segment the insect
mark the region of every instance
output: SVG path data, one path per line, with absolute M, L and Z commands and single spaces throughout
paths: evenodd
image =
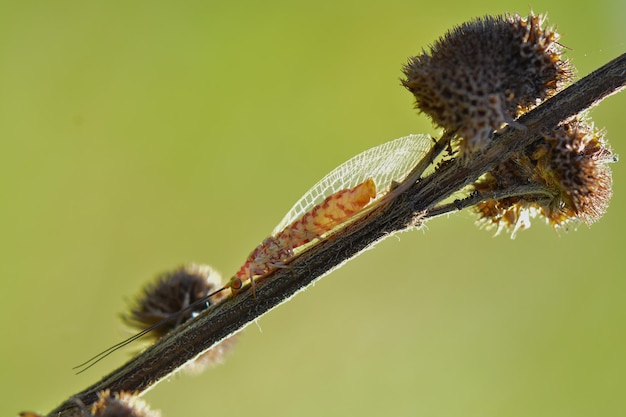
M 308 211 L 301 217 L 274 235 L 267 238 L 252 251 L 245 262 L 225 287 L 229 287 L 233 296 L 242 288 L 244 280 L 250 280 L 251 286 L 254 292 L 255 284 L 253 277 L 266 274 L 277 268 L 285 267 L 285 261 L 294 255 L 296 249 L 331 231 L 337 226 L 349 219 L 369 203 L 371 199 L 376 198 L 376 185 L 371 177 L 351 189 L 344 189 L 334 193 Z
M 340 165 L 324 177 L 300 198 L 275 228 L 270 236 L 263 240 L 250 254 L 244 263 L 226 285 L 160 322 L 113 346 L 73 369 L 82 368 L 81 373 L 114 351 L 140 338 L 158 327 L 178 318 L 182 314 L 207 302 L 214 295 L 229 288 L 234 296 L 240 291 L 246 281 L 250 281 L 250 286 L 255 289 L 255 277 L 262 276 L 279 268 L 287 267 L 288 260 L 309 243 L 332 232 L 345 223 L 358 217 L 368 207 L 372 207 L 390 193 L 398 191 L 395 186 L 409 177 L 420 176 L 426 165 L 430 163 L 434 152 L 432 139 L 426 135 L 410 135 L 374 147 L 359 154 Z M 413 182 L 418 178 L 409 178 Z
M 360 212 L 373 200 L 380 200 L 397 183 L 404 179 L 409 172 L 432 148 L 433 143 L 431 137 L 424 135 L 411 135 L 388 142 L 365 151 L 348 160 L 329 173 L 304 194 L 275 228 L 270 236 L 265 239 L 251 252 L 246 261 L 225 286 L 235 296 L 249 279 L 253 292 L 255 287 L 254 277 L 264 275 L 278 268 L 286 267 L 286 261 L 293 256 L 298 249 L 332 231 L 342 224 L 357 217 Z

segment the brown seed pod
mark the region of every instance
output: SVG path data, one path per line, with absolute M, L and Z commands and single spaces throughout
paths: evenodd
M 561 47 L 557 42 L 559 35 L 548 29 L 542 29 L 543 17 L 531 15 L 524 19 L 518 15 L 496 16 L 486 16 L 463 24 L 453 29 L 431 46 L 430 51 L 411 58 L 403 70 L 406 77 L 401 83 L 415 96 L 417 109 L 431 117 L 434 123 L 448 131 L 455 131 L 462 139 L 460 153 L 474 151 L 483 147 L 492 132 L 507 123 L 511 124 L 516 117 L 559 90 L 572 76 L 572 70 L 568 62 L 561 59 Z
M 596 221 L 605 213 L 612 194 L 612 174 L 608 163 L 616 161 L 616 157 L 608 147 L 604 139 L 602 131 L 595 130 L 593 126 L 576 119 L 558 127 L 556 130 L 545 136 L 545 145 L 537 151 L 538 156 L 537 164 L 540 174 L 548 186 L 555 191 L 557 197 L 551 204 L 539 207 L 552 226 L 560 226 L 574 218 L 588 225 Z
M 497 227 L 499 232 L 504 229 L 512 231 L 512 237 L 518 230 L 529 227 L 531 217 L 539 215 L 555 228 L 563 228 L 571 223 L 580 222 L 589 225 L 600 218 L 606 211 L 611 195 L 612 178 L 609 164 L 617 159 L 608 147 L 601 132 L 596 130 L 589 124 L 577 118 L 561 125 L 520 154 L 514 154 L 510 160 L 497 166 L 474 185 L 475 190 L 484 193 L 488 192 L 500 194 L 517 189 L 528 191 L 501 199 L 485 201 L 476 206 L 479 216 L 479 222 L 488 227 Z
M 190 264 L 162 274 L 156 277 L 155 281 L 148 284 L 136 300 L 128 315 L 122 315 L 123 320 L 128 324 L 141 330 L 149 327 L 177 313 L 221 287 L 219 274 L 206 265 Z M 206 303 L 183 313 L 176 319 L 162 325 L 152 331 L 151 335 L 155 340 L 160 338 L 201 311 L 221 300 L 225 295 L 219 293 Z
M 477 205 L 476 209 L 479 215 L 479 224 L 489 229 L 497 227 L 496 235 L 504 230 L 511 231 L 511 236 L 515 238 L 516 232 L 530 227 L 530 218 L 537 214 L 533 203 L 539 198 L 535 195 L 529 195 L 521 196 L 515 195 L 494 200 L 488 200 Z M 484 193 L 493 193 L 497 195 L 509 190 L 524 186 L 533 181 L 529 178 L 536 178 L 535 165 L 525 154 L 516 154 L 509 161 L 500 164 L 480 179 L 474 186 L 475 190 Z
M 149 334 L 155 341 L 162 337 L 211 305 L 215 304 L 227 297 L 227 293 L 223 292 L 218 293 L 193 308 L 188 308 L 222 287 L 220 275 L 210 267 L 206 265 L 191 264 L 160 275 L 143 289 L 142 293 L 136 300 L 129 314 L 121 316 L 127 324 L 141 331 L 145 330 L 166 319 L 170 319 L 152 330 Z M 236 340 L 236 336 L 231 336 L 210 349 L 188 364 L 185 369 L 194 373 L 200 372 L 209 366 L 215 365 L 222 362 L 224 357 L 234 346 Z

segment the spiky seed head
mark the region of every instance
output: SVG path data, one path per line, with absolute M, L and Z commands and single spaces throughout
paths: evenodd
M 415 96 L 417 109 L 431 117 L 434 123 L 448 131 L 457 131 L 462 140 L 460 152 L 471 152 L 484 146 L 493 130 L 499 129 L 506 123 L 511 123 L 517 116 L 533 107 L 540 101 L 552 95 L 572 78 L 572 70 L 568 62 L 561 59 L 562 47 L 557 43 L 558 34 L 551 30 L 542 28 L 543 17 L 530 14 L 526 19 L 516 15 L 486 16 L 463 24 L 453 29 L 431 46 L 430 51 L 411 58 L 403 70 L 406 77 L 401 83 Z
M 478 223 L 488 229 L 496 227 L 496 236 L 503 231 L 510 231 L 512 239 L 516 236 L 517 232 L 529 228 L 531 224 L 530 219 L 536 215 L 536 209 L 530 202 L 518 197 L 513 197 L 500 200 L 490 200 L 482 203 L 477 206 L 479 217 Z
M 157 276 L 155 281 L 147 285 L 135 302 L 130 314 L 122 316 L 125 322 L 141 331 L 146 329 L 174 315 L 222 287 L 220 274 L 207 265 L 190 264 Z M 208 367 L 216 365 L 222 362 L 227 354 L 234 348 L 237 338 L 233 334 L 185 365 L 184 370 L 191 373 L 199 373 Z M 211 305 L 216 304 L 228 296 L 227 292 L 223 291 L 212 296 L 208 301 L 157 327 L 148 334 L 156 341 Z
M 598 220 L 605 213 L 612 195 L 612 174 L 608 163 L 616 161 L 616 157 L 609 148 L 605 141 L 603 132 L 576 118 L 560 126 L 553 132 L 545 136 L 545 145 L 536 151 L 539 155 L 537 163 L 540 174 L 548 186 L 555 191 L 556 198 L 551 204 L 540 207 L 543 214 L 553 226 L 560 226 L 574 219 L 588 225 Z
M 141 330 L 145 329 L 180 311 L 221 287 L 221 278 L 219 274 L 207 265 L 190 264 L 162 274 L 156 277 L 155 281 L 145 286 L 141 294 L 136 299 L 129 315 L 123 315 L 123 319 L 130 325 Z M 177 319 L 156 328 L 151 334 L 154 339 L 160 338 L 202 310 L 206 309 L 207 305 L 201 305 L 192 311 L 185 312 Z M 209 301 L 213 304 L 226 296 L 220 293 Z
M 604 140 L 603 133 L 577 117 L 559 126 L 541 140 L 529 147 L 522 153 L 514 154 L 509 161 L 500 164 L 478 181 L 474 186 L 477 191 L 485 193 L 490 192 L 497 194 L 517 188 L 531 190 L 526 194 L 486 201 L 476 206 L 479 216 L 479 223 L 488 227 L 497 227 L 497 233 L 503 230 L 512 230 L 512 237 L 519 230 L 530 227 L 530 217 L 541 216 L 555 228 L 565 228 L 569 223 L 580 222 L 589 225 L 600 218 L 606 211 L 611 195 L 612 178 L 609 164 L 617 159 Z
M 503 231 L 510 231 L 513 239 L 518 231 L 530 228 L 530 219 L 537 213 L 533 204 L 534 196 L 512 196 L 494 200 L 488 200 L 478 204 L 475 208 L 479 216 L 478 224 L 488 229 L 496 228 L 496 236 Z M 529 158 L 521 153 L 513 156 L 510 160 L 500 164 L 474 184 L 474 190 L 484 193 L 493 193 L 497 195 L 501 191 L 512 189 L 518 186 L 529 183 L 529 178 L 534 176 L 534 165 L 530 163 Z

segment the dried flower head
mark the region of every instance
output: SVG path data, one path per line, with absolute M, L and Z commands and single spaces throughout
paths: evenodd
M 430 52 L 411 58 L 404 68 L 405 79 L 401 82 L 415 96 L 417 109 L 431 117 L 435 124 L 449 131 L 457 131 L 458 136 L 462 138 L 460 152 L 472 152 L 483 147 L 492 132 L 507 123 L 511 124 L 516 117 L 555 93 L 573 74 L 568 62 L 561 59 L 561 46 L 557 43 L 558 34 L 551 30 L 542 28 L 543 18 L 532 14 L 523 19 L 518 15 L 496 16 L 486 16 L 463 24 L 450 31 L 430 48 Z
M 158 276 L 154 282 L 147 285 L 137 299 L 129 315 L 122 315 L 125 322 L 142 331 L 176 315 L 173 319 L 163 323 L 149 333 L 153 339 L 157 340 L 210 306 L 217 303 L 227 297 L 227 293 L 221 292 L 214 295 L 207 300 L 190 309 L 191 306 L 222 287 L 220 275 L 207 265 L 190 264 Z M 212 348 L 208 350 L 186 366 L 185 370 L 195 373 L 203 370 L 208 366 L 221 363 L 226 353 L 233 349 L 237 336 L 231 336 Z
M 476 206 L 482 225 L 498 227 L 498 232 L 504 229 L 512 229 L 512 237 L 519 230 L 530 226 L 529 218 L 542 215 L 554 228 L 561 228 L 572 222 L 580 222 L 589 225 L 600 218 L 606 211 L 611 196 L 612 176 L 608 163 L 616 161 L 616 157 L 608 147 L 601 132 L 579 119 L 574 119 L 559 126 L 552 132 L 520 154 L 514 154 L 510 160 L 499 165 L 474 185 L 475 190 L 484 193 L 501 194 L 503 198 L 483 202 Z
M 493 227 L 497 227 L 496 236 L 503 230 L 511 231 L 511 237 L 514 238 L 519 230 L 523 230 L 529 228 L 531 224 L 530 219 L 536 215 L 536 209 L 530 202 L 518 197 L 511 197 L 500 200 L 491 200 L 481 203 L 476 207 L 479 215 L 479 223 L 489 229 Z
M 502 197 L 495 200 L 487 200 L 477 205 L 476 209 L 479 215 L 479 223 L 487 228 L 497 227 L 496 236 L 503 230 L 510 230 L 513 238 L 519 230 L 530 228 L 530 218 L 537 214 L 533 203 L 539 197 L 535 194 L 517 195 L 516 190 L 528 190 L 527 185 L 533 181 L 528 179 L 536 177 L 534 165 L 525 154 L 516 154 L 510 160 L 500 164 L 480 179 L 474 186 L 475 190 L 485 194 L 491 193 L 497 196 L 502 195 Z
M 106 390 L 98 393 L 98 401 L 91 406 L 91 415 L 101 417 L 160 417 L 160 412 L 152 410 L 148 407 L 146 403 L 131 393 L 125 392 L 111 394 L 110 390 Z
M 157 276 L 156 280 L 145 287 L 132 308 L 130 314 L 121 316 L 128 324 L 141 330 L 154 325 L 188 307 L 195 302 L 203 298 L 221 287 L 221 279 L 218 273 L 206 265 L 191 264 Z M 218 293 L 204 304 L 183 313 L 175 320 L 165 323 L 150 333 L 154 339 L 158 339 L 203 310 L 225 297 L 222 293 Z
M 605 213 L 612 194 L 612 175 L 608 163 L 616 161 L 616 157 L 607 146 L 602 131 L 595 130 L 592 126 L 577 119 L 560 126 L 553 132 L 545 137 L 545 143 L 538 145 L 535 156 L 539 173 L 549 188 L 555 192 L 556 198 L 548 205 L 541 206 L 542 215 L 554 226 L 560 226 L 573 219 L 577 219 L 588 225 L 596 221 Z

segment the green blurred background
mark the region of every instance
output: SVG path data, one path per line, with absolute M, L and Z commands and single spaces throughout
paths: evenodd
M 581 77 L 626 50 L 626 5 L 623 0 L 510 2 L 506 7 L 495 1 L 403 1 L 233 2 L 85 1 L 3 1 L 0 6 L 0 275 L 1 279 L 0 416 L 28 409 L 46 412 L 127 360 L 132 348 L 116 354 L 77 377 L 70 368 L 128 335 L 117 317 L 142 284 L 157 273 L 190 261 L 209 263 L 228 277 L 311 185 L 341 162 L 364 149 L 410 133 L 435 133 L 429 121 L 413 110 L 411 96 L 399 86 L 400 65 L 454 25 L 487 13 L 546 11 L 557 28 Z M 470 212 L 433 220 L 426 229 L 390 238 L 246 329 L 227 363 L 196 377 L 176 376 L 143 397 L 166 417 L 220 415 L 293 416 L 325 415 L 454 416 L 612 416 L 626 413 L 626 315 L 624 267 L 626 173 L 621 163 L 614 165 L 614 196 L 607 215 L 591 228 L 558 234 L 538 221 L 514 240 L 476 228 Z M 616 153 L 626 154 L 623 135 L 626 93 L 609 98 L 591 113 L 597 125 L 605 128 Z

